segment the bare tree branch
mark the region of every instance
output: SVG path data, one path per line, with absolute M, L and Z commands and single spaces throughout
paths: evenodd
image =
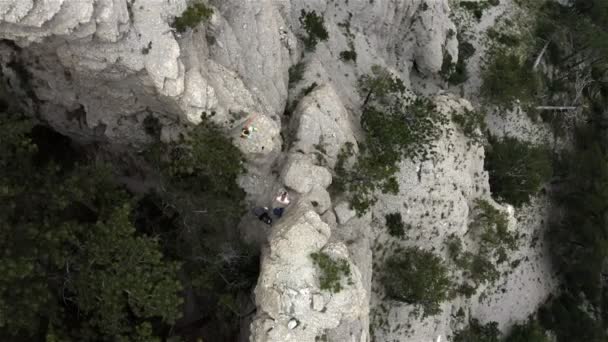
M 537 106 L 536 109 L 539 110 L 552 110 L 565 111 L 574 110 L 578 108 L 578 106 Z
M 537 71 L 536 70 L 542 59 L 542 58 L 547 50 L 548 47 L 551 42 L 551 40 L 548 40 L 534 62 L 532 70 L 535 71 Z

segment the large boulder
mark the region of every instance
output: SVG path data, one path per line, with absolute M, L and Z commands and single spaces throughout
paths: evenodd
M 417 47 L 414 54 L 414 58 L 418 70 L 427 75 L 437 74 L 441 70 L 443 63 L 445 54 L 449 55 L 452 62 L 456 62 L 458 58 L 458 42 L 456 38 L 456 26 L 450 19 L 450 9 L 447 1 L 423 1 L 418 9 L 417 15 L 413 18 L 412 28 L 413 32 L 411 36 L 415 37 Z
M 326 163 L 330 166 L 334 166 L 338 154 L 343 146 L 347 143 L 351 143 L 355 147 L 357 146 L 352 127 L 350 116 L 334 89 L 329 83 L 315 88 L 312 92 L 301 100 L 293 114 L 292 125 L 295 131 L 294 142 L 292 146 L 292 151 L 308 154 L 321 163 Z
M 262 268 L 255 291 L 256 302 L 258 307 L 257 313 L 251 327 L 251 341 L 269 342 L 276 341 L 313 342 L 325 334 L 326 330 L 334 329 L 341 325 L 355 323 L 368 314 L 368 295 L 362 284 L 360 271 L 350 260 L 347 248 L 341 243 L 329 243 L 331 231 L 309 204 L 300 203 L 295 205 L 281 222 L 274 227 L 270 237 L 269 246 L 262 256 Z M 320 251 L 327 254 L 333 259 L 342 259 L 347 260 L 351 274 L 348 279 L 342 279 L 342 290 L 335 293 L 321 289 L 319 283 L 320 271 L 311 258 L 311 254 Z M 339 341 L 364 340 L 367 335 L 367 325 L 358 331 L 358 336 L 341 336 Z
M 298 154 L 293 154 L 285 166 L 281 177 L 284 184 L 288 187 L 302 194 L 309 193 L 315 186 L 319 186 L 326 188 L 331 184 L 332 176 L 329 170 L 325 167 L 314 165 L 308 157 Z

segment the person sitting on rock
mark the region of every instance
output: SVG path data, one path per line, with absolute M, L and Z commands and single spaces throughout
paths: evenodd
M 246 139 L 252 138 L 251 137 L 252 133 L 257 130 L 256 128 L 252 126 L 247 126 L 249 127 L 244 127 L 241 133 L 241 138 Z
M 253 209 L 253 214 L 261 221 L 267 224 L 267 225 L 271 225 L 272 223 L 272 219 L 269 214 L 269 208 L 267 207 L 257 207 Z
M 281 189 L 278 193 L 277 197 L 275 199 L 276 203 L 273 203 L 273 214 L 278 218 L 282 217 L 286 207 L 290 204 L 290 201 L 289 196 L 287 191 L 283 189 Z
M 288 194 L 288 192 L 284 190 L 282 190 L 281 192 L 280 190 L 278 197 L 277 195 L 276 201 L 285 206 L 289 205 L 290 201 Z
M 243 126 L 243 128 L 241 132 L 241 138 L 246 139 L 250 139 L 252 135 L 257 129 L 252 125 L 253 121 L 257 118 L 257 114 L 256 114 L 249 118 Z
M 285 208 L 281 207 L 277 207 L 273 209 L 273 213 L 277 218 L 281 218 L 284 212 Z

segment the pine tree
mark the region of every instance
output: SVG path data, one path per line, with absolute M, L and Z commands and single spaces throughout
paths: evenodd
M 57 160 L 56 156 L 69 154 L 47 149 L 69 148 L 60 144 L 43 144 L 36 141 L 42 136 L 51 134 L 22 117 L 0 114 L 0 253 L 0 333 L 18 339 L 26 339 L 39 334 L 46 335 L 49 339 L 68 340 L 134 339 L 148 322 L 156 327 L 172 324 L 179 316 L 181 302 L 179 294 L 181 287 L 177 278 L 178 265 L 164 260 L 155 239 L 137 233 L 130 219 L 129 197 L 111 179 L 108 169 L 95 165 L 85 165 Z

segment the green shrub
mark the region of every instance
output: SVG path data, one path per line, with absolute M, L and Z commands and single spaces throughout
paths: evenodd
M 204 3 L 194 3 L 187 7 L 187 9 L 183 12 L 181 16 L 175 18 L 171 26 L 176 29 L 178 32 L 182 33 L 189 29 L 193 29 L 201 23 L 209 19 L 213 14 L 213 10 L 205 5 Z
M 467 327 L 457 332 L 454 337 L 453 342 L 500 342 L 500 332 L 498 329 L 498 322 L 491 322 L 483 325 L 476 319 L 471 319 Z
M 381 281 L 384 286 L 388 297 L 395 300 L 419 306 L 423 311 L 423 316 L 434 315 L 440 312 L 440 303 L 448 299 L 450 289 L 452 285 L 447 268 L 440 257 L 431 252 L 422 250 L 417 248 L 395 250 L 395 254 L 387 259 L 382 270 Z
M 305 70 L 305 66 L 304 62 L 300 62 L 296 64 L 291 66 L 288 71 L 289 77 L 289 86 L 295 85 L 296 84 L 300 82 L 303 78 L 303 77 Z
M 339 55 L 341 60 L 344 62 L 353 61 L 351 62 L 355 63 L 357 59 L 357 54 L 354 45 L 353 41 L 349 42 L 349 50 L 342 51 Z
M 156 141 L 159 141 L 161 136 L 162 126 L 158 118 L 154 117 L 153 115 L 149 114 L 144 118 L 143 125 L 145 132 Z
M 468 283 L 464 283 L 459 285 L 456 289 L 457 294 L 461 295 L 467 298 L 471 298 L 477 291 L 477 285 L 474 286 Z
M 490 60 L 484 67 L 482 71 L 482 81 L 481 94 L 489 103 L 503 107 L 510 108 L 517 99 L 526 105 L 534 102 L 540 86 L 540 82 L 538 77 L 535 73 L 531 72 L 531 66 L 523 62 L 519 56 L 512 52 L 507 52 L 500 50 L 490 55 Z
M 190 292 L 189 300 L 205 304 L 204 313 L 210 321 L 210 329 L 218 340 L 232 340 L 238 328 L 242 307 L 238 299 L 255 285 L 259 272 L 259 251 L 240 242 L 237 227 L 246 210 L 244 206 L 245 192 L 238 186 L 238 177 L 242 174 L 244 158 L 241 152 L 221 128 L 204 115 L 202 123 L 188 132 L 178 141 L 167 144 L 156 143 L 148 155 L 148 163 L 159 167 L 161 188 L 156 189 L 155 193 L 144 197 L 138 203 L 138 214 L 135 219 L 139 227 L 151 236 L 159 237 L 163 244 L 165 255 L 184 262 L 179 275 Z M 231 112 L 233 119 L 247 117 L 247 113 Z
M 517 247 L 518 237 L 516 233 L 508 230 L 508 218 L 506 213 L 497 209 L 487 201 L 482 199 L 476 199 L 474 203 L 476 207 L 472 222 L 470 228 L 478 234 L 481 240 L 480 246 L 483 251 L 493 251 L 500 247 L 505 247 L 513 252 Z
M 483 11 L 491 6 L 496 6 L 499 4 L 499 0 L 489 0 L 485 1 L 463 1 L 459 2 L 459 6 L 469 11 L 474 15 L 476 19 L 480 20 L 483 14 Z
M 302 90 L 302 92 L 300 96 L 300 98 L 302 98 L 310 94 L 318 85 L 315 81 L 308 86 Z
M 553 261 L 562 276 L 562 284 L 565 290 L 560 297 L 549 303 L 542 325 L 555 331 L 559 342 L 568 341 L 606 341 L 605 308 L 608 308 L 608 288 L 606 282 L 602 280 L 606 272 L 605 266 L 608 259 L 608 238 L 605 233 L 608 211 L 608 190 L 608 152 L 605 141 L 606 135 L 605 123 L 602 119 L 606 106 L 595 109 L 589 117 L 589 122 L 575 131 L 575 143 L 572 151 L 564 150 L 557 164 L 556 173 L 560 181 L 558 186 L 554 188 L 552 199 L 560 213 L 559 220 L 552 220 L 548 234 Z
M 344 259 L 340 259 L 334 260 L 327 254 L 323 252 L 317 252 L 315 253 L 311 253 L 310 255 L 314 263 L 319 267 L 321 274 L 319 278 L 320 282 L 320 289 L 329 291 L 333 293 L 339 292 L 343 289 L 342 282 L 345 276 L 348 280 L 349 284 L 352 284 L 351 273 L 349 263 Z
M 151 165 L 158 166 L 162 188 L 157 189 L 159 198 L 154 201 L 157 208 L 176 208 L 173 213 L 167 213 L 169 221 L 178 220 L 179 224 L 174 224 L 175 229 L 189 233 L 178 238 L 172 238 L 173 250 L 179 245 L 180 250 L 174 253 L 197 265 L 191 267 L 194 273 L 199 273 L 210 265 L 193 262 L 205 254 L 216 255 L 213 253 L 225 243 L 213 243 L 211 239 L 222 241 L 233 241 L 235 228 L 245 212 L 244 203 L 245 193 L 238 184 L 238 179 L 244 170 L 242 153 L 222 130 L 205 117 L 202 123 L 186 134 L 179 141 L 167 144 L 158 143 L 152 146 L 146 157 Z
M 490 190 L 499 198 L 517 207 L 529 202 L 531 196 L 535 195 L 543 184 L 552 176 L 552 164 L 550 154 L 546 148 L 521 141 L 512 137 L 505 137 L 500 140 L 490 139 L 491 146 L 486 150 L 485 168 L 489 171 Z
M 608 337 L 605 326 L 601 318 L 581 305 L 581 298 L 576 293 L 576 297 L 570 294 L 565 293 L 555 298 L 551 298 L 539 309 L 538 314 L 539 322 L 543 327 L 552 331 L 556 337 L 555 341 L 560 342 L 580 342 L 591 341 L 596 342 L 605 341 Z
M 423 98 L 418 98 L 412 101 L 395 100 L 391 106 L 375 105 L 369 105 L 364 110 L 361 123 L 366 134 L 366 139 L 353 169 L 356 170 L 352 175 L 349 182 L 349 189 L 353 197 L 351 202 L 359 214 L 366 212 L 376 201 L 374 191 L 378 189 L 385 193 L 397 194 L 399 189 L 395 174 L 398 170 L 398 163 L 403 158 L 425 157 L 433 142 L 439 138 L 442 132 L 441 125 L 445 121 L 445 117 L 436 110 L 435 106 L 430 100 Z
M 445 116 L 437 111 L 436 106 L 428 99 L 420 97 L 413 100 L 396 101 L 392 106 L 370 106 L 363 112 L 361 124 L 366 133 L 366 146 L 369 152 L 385 158 L 387 162 L 399 160 L 403 157 L 424 157 L 428 147 L 441 136 L 443 131 L 439 125 L 446 122 Z
M 293 112 L 297 106 L 300 101 L 306 96 L 310 94 L 318 85 L 315 81 L 306 87 L 302 88 L 299 93 L 295 96 L 293 98 L 291 102 L 286 106 L 285 111 L 285 115 L 290 116 Z M 295 72 L 298 70 L 294 71 Z
M 458 292 L 467 296 L 472 295 L 480 284 L 493 283 L 499 279 L 500 274 L 492 260 L 493 256 L 497 257 L 499 263 L 508 261 L 507 251 L 514 251 L 517 247 L 518 235 L 508 230 L 508 220 L 506 214 L 493 207 L 489 202 L 477 199 L 475 203 L 475 208 L 472 215 L 473 219 L 470 225 L 470 231 L 478 242 L 479 249 L 475 252 L 462 252 L 462 242 L 458 236 L 449 235 L 445 242 L 448 249 L 448 254 L 458 268 L 462 270 L 468 282 L 460 286 Z M 467 283 L 472 281 L 473 287 Z
M 514 232 L 508 231 L 508 222 L 507 215 L 494 207 L 488 202 L 484 200 L 477 199 L 475 202 L 475 208 L 472 214 L 473 218 L 469 228 L 473 235 L 474 239 L 477 239 L 479 248 L 475 253 L 469 252 L 462 253 L 462 243 L 459 238 L 453 235 L 448 237 L 446 244 L 448 247 L 448 254 L 458 268 L 462 270 L 468 280 L 474 284 L 474 286 L 466 285 L 474 290 L 480 285 L 486 283 L 493 283 L 498 280 L 500 274 L 492 261 L 492 257 L 497 257 L 499 263 L 507 261 L 507 250 L 512 251 L 516 249 L 519 236 Z
M 454 234 L 450 234 L 447 238 L 445 242 L 446 248 L 447 246 L 448 255 L 451 259 L 456 260 L 458 260 L 463 250 L 462 241 L 459 237 Z
M 360 216 L 369 209 L 377 200 L 373 192 L 379 189 L 386 193 L 397 194 L 399 189 L 395 174 L 398 170 L 398 163 L 403 158 L 422 157 L 426 156 L 434 141 L 438 139 L 442 132 L 441 123 L 445 122 L 445 117 L 437 111 L 434 105 L 430 100 L 423 98 L 418 99 L 404 103 L 397 99 L 397 104 L 390 106 L 367 106 L 362 117 L 362 125 L 366 135 L 365 144 L 361 144 L 361 151 L 349 179 L 347 183 L 352 196 L 351 203 Z
M 389 234 L 394 237 L 401 238 L 405 236 L 405 225 L 402 219 L 401 213 L 398 212 L 385 215 L 386 224 Z
M 341 52 L 340 52 L 339 56 L 342 61 L 347 62 L 349 61 L 356 62 L 357 56 L 357 55 L 356 51 L 352 50 L 346 50 Z
M 531 319 L 523 324 L 518 324 L 514 325 L 505 342 L 548 342 L 550 341 L 546 334 L 544 330 L 536 319 Z
M 543 62 L 548 66 L 538 70 L 549 82 L 548 88 L 543 91 L 544 104 L 578 103 L 581 110 L 576 116 L 577 126 L 570 127 L 560 124 L 561 118 L 542 112 L 543 119 L 552 123 L 554 129 L 565 130 L 574 137 L 561 152 L 555 166 L 556 181 L 550 191 L 552 211 L 560 214 L 548 219 L 550 230 L 546 233 L 550 243 L 549 249 L 554 265 L 561 276 L 559 296 L 550 299 L 537 313 L 543 328 L 549 329 L 557 342 L 608 341 L 607 330 L 608 287 L 605 279 L 608 256 L 606 228 L 608 193 L 608 155 L 606 147 L 606 128 L 605 113 L 607 101 L 605 86 L 608 25 L 608 8 L 604 0 L 575 0 L 565 7 L 553 1 L 544 2 L 535 16 L 540 19 L 536 26 L 537 52 L 550 40 Z M 578 89 L 580 78 L 590 76 L 592 80 L 581 93 Z
M 334 164 L 332 183 L 328 189 L 329 193 L 331 194 L 332 198 L 339 196 L 346 192 L 348 188 L 348 181 L 351 176 L 351 174 L 348 169 L 347 164 L 348 160 L 354 155 L 354 145 L 350 142 L 346 142 L 341 148 L 337 156 L 335 166 Z
M 200 192 L 208 192 L 232 198 L 238 198 L 242 197 L 243 192 L 237 184 L 237 179 L 244 171 L 243 163 L 244 158 L 242 153 L 218 126 L 205 117 L 202 123 L 195 127 L 188 135 L 183 137 L 181 141 L 164 147 L 162 163 L 164 173 L 174 185 L 181 189 Z
M 489 38 L 496 42 L 505 46 L 506 47 L 513 48 L 517 46 L 521 43 L 521 38 L 514 34 L 506 33 L 496 29 L 492 28 L 487 31 L 487 33 Z
M 379 190 L 385 193 L 397 194 L 399 189 L 395 174 L 398 170 L 398 163 L 403 158 L 426 157 L 434 141 L 440 137 L 443 131 L 442 126 L 447 120 L 445 116 L 437 111 L 434 104 L 428 99 L 420 97 L 413 100 L 406 95 L 406 90 L 402 81 L 380 66 L 372 66 L 372 75 L 364 75 L 359 80 L 360 95 L 365 98 L 361 124 L 366 134 L 366 141 L 360 144 L 360 153 L 351 171 L 342 164 L 336 174 L 340 173 L 338 184 L 332 188 L 348 191 L 352 207 L 362 216 L 377 200 L 375 191 Z
M 370 101 L 377 100 L 381 101 L 393 94 L 402 94 L 406 89 L 402 80 L 394 75 L 388 70 L 378 65 L 371 66 L 371 74 L 362 75 L 358 80 L 358 88 L 361 95 L 364 99 L 363 105 L 366 106 Z
M 452 116 L 453 121 L 460 126 L 465 136 L 471 139 L 474 143 L 478 144 L 482 144 L 484 139 L 483 133 L 487 128 L 485 121 L 485 116 L 482 112 L 466 110 L 463 114 L 453 113 Z
M 310 12 L 304 11 L 306 10 L 301 10 L 301 15 L 299 20 L 307 34 L 303 39 L 305 48 L 308 51 L 314 51 L 318 42 L 321 41 L 327 41 L 329 37 L 329 34 L 325 27 L 324 22 L 324 18 L 318 15 L 314 10 Z
M 465 252 L 456 260 L 456 265 L 463 270 L 468 279 L 474 282 L 476 288 L 480 285 L 486 283 L 493 283 L 498 280 L 500 274 L 492 262 L 485 254 L 481 253 L 476 254 L 469 252 Z
M 467 67 L 467 63 L 470 57 L 472 57 L 475 52 L 474 46 L 470 43 L 462 38 L 459 38 L 458 60 L 457 63 L 453 63 L 451 54 L 445 53 L 444 58 L 440 75 L 452 85 L 457 85 L 465 82 L 468 78 Z

